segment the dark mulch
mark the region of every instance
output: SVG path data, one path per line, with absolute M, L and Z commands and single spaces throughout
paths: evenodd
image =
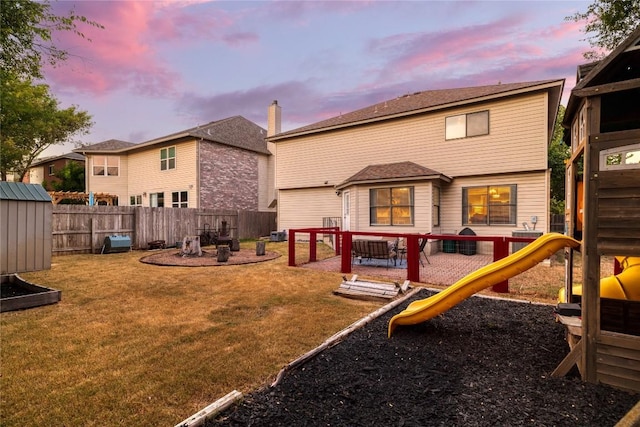
M 242 402 L 205 424 L 209 426 L 448 426 L 454 425 L 475 426 L 613 426 L 632 408 L 640 396 L 603 386 L 582 383 L 575 368 L 566 378 L 551 378 L 550 374 L 568 352 L 564 328 L 553 320 L 553 307 L 495 300 L 474 297 L 465 301 L 439 317 L 415 326 L 399 326 L 390 340 L 386 338 L 389 318 L 406 307 L 407 302 L 349 335 L 347 339 L 288 372 L 277 385 L 246 395 Z M 415 299 L 426 298 L 428 291 L 422 291 Z
M 15 284 L 9 283 L 2 283 L 0 286 L 0 297 L 1 299 L 19 296 L 29 295 L 37 292 L 35 292 L 24 287 Z

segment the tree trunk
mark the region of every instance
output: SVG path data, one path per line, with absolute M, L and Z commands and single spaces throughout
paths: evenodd
M 217 261 L 220 262 L 227 262 L 229 258 L 230 254 L 230 248 L 227 246 L 221 246 L 218 248 Z
M 200 240 L 199 236 L 185 236 L 183 240 L 180 252 L 181 256 L 202 256 L 202 252 L 200 244 Z

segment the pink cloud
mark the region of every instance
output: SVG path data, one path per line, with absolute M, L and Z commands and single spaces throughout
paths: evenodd
M 47 80 L 53 86 L 63 90 L 74 89 L 98 95 L 115 90 L 127 90 L 140 94 L 154 94 L 173 92 L 178 77 L 161 59 L 158 52 L 149 41 L 150 23 L 157 6 L 154 2 L 126 1 L 128 2 L 83 2 L 75 4 L 75 13 L 103 25 L 103 29 L 87 25 L 79 26 L 79 30 L 85 35 L 86 40 L 70 32 L 57 33 L 54 40 L 56 45 L 69 53 L 69 59 L 55 68 L 46 70 Z M 69 3 L 55 3 L 54 13 L 65 16 L 67 12 L 63 7 L 69 7 Z

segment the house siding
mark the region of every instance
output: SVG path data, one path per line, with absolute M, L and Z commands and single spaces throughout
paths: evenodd
M 531 216 L 537 216 L 538 221 L 535 227 L 537 231 L 547 232 L 549 212 L 547 187 L 548 171 L 518 174 L 510 175 L 491 175 L 473 178 L 469 177 L 456 179 L 441 196 L 441 232 L 458 234 L 463 228 L 470 227 L 477 235 L 511 236 L 514 229 L 523 229 L 522 223 L 526 222 L 532 229 Z M 511 185 L 517 185 L 517 215 L 515 224 L 503 225 L 480 225 L 476 224 L 462 225 L 462 191 L 463 187 L 484 186 Z
M 197 144 L 195 140 L 174 144 L 159 145 L 136 152 L 130 152 L 128 157 L 129 167 L 129 186 L 126 200 L 121 201 L 120 205 L 130 205 L 129 196 L 146 194 L 143 198 L 143 206 L 150 206 L 150 194 L 164 192 L 165 207 L 171 207 L 171 192 L 188 191 L 188 208 L 198 208 L 197 191 L 197 167 L 193 166 L 197 164 Z M 160 149 L 176 146 L 176 169 L 160 170 Z
M 368 165 L 410 161 L 437 171 L 454 179 L 452 184 L 439 183 L 441 190 L 440 227 L 434 227 L 432 223 L 432 183 L 409 183 L 415 187 L 415 225 L 411 227 L 370 227 L 369 222 L 369 186 L 349 186 L 351 197 L 351 230 L 366 231 L 388 231 L 448 233 L 462 230 L 462 187 L 482 185 L 517 184 L 518 188 L 517 224 L 527 221 L 531 227 L 531 216 L 538 216 L 537 230 L 548 231 L 548 171 L 547 165 L 548 123 L 548 96 L 546 92 L 539 92 L 398 119 L 277 141 L 277 163 L 276 186 L 280 191 L 278 218 L 278 229 L 319 226 L 323 216 L 341 216 L 341 204 L 334 200 L 334 189 L 318 189 L 324 185 L 336 186 Z M 490 135 L 450 140 L 445 140 L 445 117 L 473 112 L 489 110 Z M 477 234 L 510 236 L 516 225 L 472 227 Z M 402 185 L 399 181 L 379 186 Z M 317 195 L 317 200 L 310 200 L 311 194 Z
M 92 172 L 93 170 L 93 161 L 94 155 L 86 154 L 85 178 L 87 191 L 98 193 L 106 193 L 118 196 L 118 204 L 123 205 L 128 203 L 128 197 L 127 184 L 129 168 L 128 165 L 128 160 L 126 155 L 119 155 L 119 176 L 94 176 Z M 112 154 L 103 154 L 106 155 L 114 155 Z
M 278 204 L 280 208 L 278 212 L 279 222 L 278 230 L 297 228 L 323 227 L 322 219 L 325 217 L 332 217 L 341 216 L 342 202 L 341 197 L 337 197 L 333 188 L 324 188 L 310 188 L 302 190 L 290 191 L 280 191 L 279 194 Z
M 200 199 L 200 208 L 224 209 L 258 210 L 259 204 L 259 165 L 258 154 L 248 151 L 214 143 L 202 142 L 200 146 L 200 174 L 201 178 Z
M 278 169 L 276 186 L 281 189 L 302 188 L 321 185 L 326 181 L 335 185 L 369 165 L 410 160 L 453 177 L 497 173 L 547 169 L 547 94 L 541 93 L 478 105 L 474 105 L 386 122 L 330 132 L 321 133 L 278 142 Z M 450 140 L 445 140 L 445 117 L 453 115 L 486 110 L 490 111 L 490 135 Z

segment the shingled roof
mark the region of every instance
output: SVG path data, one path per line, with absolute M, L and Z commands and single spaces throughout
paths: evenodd
M 348 178 L 340 184 L 336 186 L 337 190 L 351 185 L 361 183 L 374 182 L 378 183 L 388 181 L 404 181 L 434 179 L 440 179 L 450 183 L 451 178 L 435 170 L 422 166 L 410 161 L 384 164 L 370 165 Z
M 264 154 L 271 154 L 266 147 L 266 130 L 254 123 L 241 116 L 234 116 L 181 131 L 138 144 L 127 143 L 122 141 L 111 140 L 74 150 L 78 152 L 123 152 L 140 150 L 156 144 L 178 142 L 182 140 L 195 138 L 218 143 Z
M 85 146 L 72 150 L 77 153 L 94 152 L 104 152 L 121 151 L 136 145 L 136 144 L 129 142 L 113 139 L 108 140 L 104 141 L 98 143 Z
M 74 152 L 70 153 L 59 155 L 55 156 L 51 156 L 39 159 L 31 164 L 31 167 L 39 166 L 39 165 L 52 162 L 61 159 L 67 159 L 71 160 L 84 161 L 85 157 L 81 154 Z
M 345 127 L 393 118 L 467 104 L 523 92 L 527 92 L 552 88 L 554 86 L 559 86 L 556 96 L 559 100 L 564 80 L 544 80 L 539 81 L 448 89 L 422 91 L 404 95 L 348 113 L 275 135 L 268 140 L 275 142 L 280 139 L 310 133 Z

